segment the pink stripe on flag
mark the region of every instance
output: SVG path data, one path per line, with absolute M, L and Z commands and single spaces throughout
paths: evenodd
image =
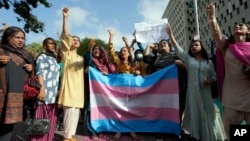
M 179 123 L 179 111 L 178 109 L 166 108 L 152 108 L 148 107 L 144 108 L 132 109 L 128 111 L 121 110 L 117 109 L 112 109 L 108 107 L 100 107 L 96 108 L 91 108 L 91 120 L 106 119 L 112 119 L 122 121 L 134 120 L 138 119 L 147 120 L 168 120 L 174 122 Z
M 125 97 L 129 94 L 136 94 L 138 95 L 151 93 L 158 94 L 177 94 L 179 93 L 178 86 L 178 79 L 169 79 L 167 80 L 161 80 L 157 82 L 154 86 L 142 87 L 116 87 L 108 85 L 102 84 L 94 80 L 91 80 L 90 83 L 91 83 L 90 86 L 95 89 L 90 89 L 90 94 L 101 94 L 105 95 L 109 97 Z

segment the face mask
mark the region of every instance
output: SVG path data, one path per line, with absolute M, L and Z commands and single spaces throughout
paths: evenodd
M 140 61 L 141 60 L 143 59 L 143 55 L 140 53 L 138 54 L 136 54 L 136 60 Z

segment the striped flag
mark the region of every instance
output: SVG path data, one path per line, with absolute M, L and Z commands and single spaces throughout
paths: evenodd
M 172 65 L 144 78 L 141 76 L 137 76 L 130 74 L 114 74 L 104 75 L 94 68 L 89 68 L 90 98 L 91 126 L 98 132 L 147 132 L 153 132 L 158 133 L 165 132 L 180 135 L 180 127 L 179 106 L 178 77 L 176 65 Z

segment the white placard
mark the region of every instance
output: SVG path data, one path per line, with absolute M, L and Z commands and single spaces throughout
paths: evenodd
M 166 32 L 167 19 L 162 19 L 158 21 L 153 23 L 142 22 L 140 23 L 135 23 L 136 37 L 137 41 L 143 43 L 153 43 L 158 42 L 163 39 L 168 39 L 169 37 L 167 33 Z

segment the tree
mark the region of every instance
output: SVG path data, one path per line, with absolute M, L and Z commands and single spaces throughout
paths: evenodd
M 43 50 L 42 44 L 40 43 L 34 42 L 32 43 L 27 45 L 26 47 L 27 51 L 31 53 L 34 58 L 36 58 L 38 54 L 42 52 Z
M 91 39 L 92 38 L 85 38 L 81 40 L 80 46 L 78 50 L 78 54 L 83 56 L 85 54 L 88 49 L 88 45 Z M 106 51 L 107 49 L 107 42 L 106 44 L 103 40 L 97 39 L 96 40 L 96 44 L 101 45 L 103 46 Z
M 32 13 L 32 9 L 37 8 L 37 7 L 39 3 L 43 5 L 47 8 L 51 7 L 52 5 L 45 0 L 0 0 L 0 9 L 4 8 L 4 9 L 8 10 L 13 7 L 13 11 L 18 15 L 17 20 L 19 22 L 23 21 L 24 23 L 24 28 L 25 32 L 30 33 L 28 32 L 32 31 L 36 33 L 43 32 L 44 30 L 44 23 L 38 20 L 38 18 L 34 15 Z
M 33 42 L 33 43 L 27 45 L 25 48 L 27 50 L 32 54 L 35 59 L 37 55 L 43 51 L 42 43 Z M 85 54 L 88 49 L 88 45 L 91 39 L 92 38 L 85 38 L 81 40 L 79 49 L 78 50 L 78 54 L 82 56 Z M 101 45 L 103 46 L 106 51 L 107 49 L 107 42 L 106 44 L 103 40 L 99 39 L 96 39 L 96 44 Z M 56 40 L 57 45 L 57 49 L 59 49 L 61 45 L 60 44 L 60 40 Z

